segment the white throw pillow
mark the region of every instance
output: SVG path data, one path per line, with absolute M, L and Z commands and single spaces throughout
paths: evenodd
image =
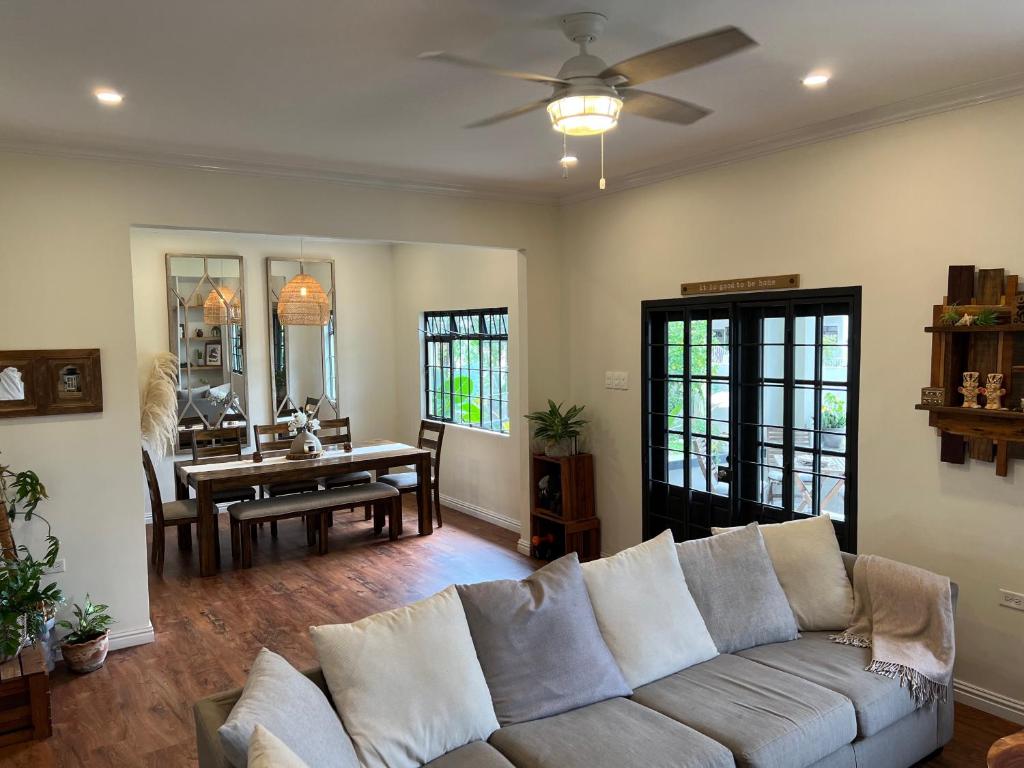
M 769 556 L 801 630 L 808 631 L 842 630 L 849 626 L 854 600 L 852 586 L 846 571 L 831 519 L 826 514 L 805 519 L 775 524 L 759 525 Z M 713 535 L 735 529 L 727 528 L 712 528 Z
M 630 686 L 636 688 L 718 655 L 717 649 L 687 587 L 670 531 L 666 531 L 656 538 L 612 556 L 583 564 L 583 575 L 602 634 Z
M 256 725 L 248 747 L 248 755 L 247 768 L 308 768 L 307 764 L 303 761 L 283 742 L 261 725 Z
M 487 739 L 499 726 L 461 602 L 453 586 L 425 600 L 349 624 L 311 627 L 311 633 L 332 698 L 363 765 L 369 768 L 415 768 L 468 743 Z

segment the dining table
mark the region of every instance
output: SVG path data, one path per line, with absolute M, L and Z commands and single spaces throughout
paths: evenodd
M 321 455 L 311 458 L 292 459 L 287 457 L 287 451 L 267 451 L 243 454 L 242 458 L 185 460 L 175 462 L 175 493 L 178 500 L 188 499 L 192 490 L 196 497 L 200 576 L 214 576 L 218 572 L 219 534 L 213 494 L 221 491 L 263 486 L 267 484 L 319 480 L 352 472 L 367 471 L 383 474 L 398 466 L 413 466 L 418 476 L 417 502 L 419 535 L 430 535 L 433 531 L 430 501 L 431 455 L 429 450 L 387 440 L 353 442 L 350 451 L 340 446 L 326 446 Z

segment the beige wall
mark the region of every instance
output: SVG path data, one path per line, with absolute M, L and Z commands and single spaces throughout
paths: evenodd
M 440 492 L 458 507 L 475 513 L 509 528 L 519 529 L 520 520 L 526 520 L 526 473 L 519 470 L 526 458 L 525 423 L 518 415 L 523 413 L 520 399 L 521 383 L 526 379 L 520 329 L 525 319 L 519 303 L 519 274 L 526 267 L 524 257 L 515 251 L 396 243 L 393 250 L 395 269 L 395 370 L 398 389 L 397 410 L 400 437 L 406 441 L 414 440 L 423 408 L 421 319 L 424 311 L 508 306 L 510 314 L 510 435 L 504 435 L 449 425 L 445 432 Z
M 68 570 L 60 579 L 71 597 L 79 599 L 88 591 L 113 607 L 118 642 L 145 639 L 149 630 L 145 535 L 140 511 L 145 505 L 139 464 L 138 391 L 129 230 L 134 225 L 307 235 L 377 241 L 388 240 L 455 243 L 526 250 L 530 317 L 530 403 L 538 404 L 551 393 L 565 392 L 567 379 L 558 336 L 549 332 L 557 323 L 560 291 L 555 209 L 542 206 L 473 200 L 372 187 L 15 154 L 0 154 L 0 284 L 5 289 L 0 310 L 0 349 L 100 347 L 103 370 L 105 411 L 94 415 L 0 421 L 0 450 L 14 466 L 35 468 L 48 484 L 52 499 L 45 507 L 62 542 Z
M 641 534 L 640 300 L 676 296 L 682 281 L 800 272 L 804 287 L 863 285 L 859 516 L 859 548 L 945 573 L 960 583 L 958 679 L 1016 700 L 1024 699 L 1024 614 L 996 606 L 999 586 L 1024 592 L 1024 464 L 1015 464 L 1008 478 L 996 478 L 993 465 L 979 462 L 960 467 L 938 462 L 939 443 L 924 414 L 913 409 L 929 377 L 930 339 L 922 330 L 945 290 L 947 265 L 969 263 L 1024 273 L 1024 154 L 1020 150 L 1024 98 L 953 112 L 694 175 L 568 207 L 561 218 L 569 301 L 568 349 L 572 399 L 587 404 L 594 418 L 590 441 L 597 460 L 598 510 L 604 525 L 604 549 L 614 551 L 638 542 Z M 605 370 L 629 371 L 632 383 L 628 392 L 603 389 Z

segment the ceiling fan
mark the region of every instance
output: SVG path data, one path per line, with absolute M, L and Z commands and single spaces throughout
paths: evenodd
M 634 88 L 639 85 L 707 63 L 758 44 L 741 30 L 731 26 L 669 44 L 632 57 L 611 66 L 588 51 L 588 46 L 600 36 L 607 20 L 603 14 L 592 12 L 568 14 L 560 19 L 564 35 L 579 47 L 579 53 L 564 63 L 556 77 L 502 68 L 441 51 L 423 52 L 419 58 L 483 70 L 498 75 L 537 83 L 554 87 L 551 96 L 469 124 L 466 128 L 486 127 L 545 107 L 555 130 L 569 136 L 602 135 L 617 124 L 621 112 L 676 124 L 689 125 L 710 114 L 711 110 L 685 101 Z

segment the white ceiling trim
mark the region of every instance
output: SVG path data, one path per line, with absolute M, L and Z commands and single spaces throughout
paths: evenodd
M 415 193 L 544 205 L 558 205 L 558 198 L 554 195 L 540 195 L 507 188 L 426 180 L 413 177 L 383 176 L 301 164 L 295 162 L 237 158 L 231 159 L 202 155 L 53 140 L 42 140 L 0 133 L 0 151 L 77 159 L 184 168 L 209 172 L 303 180 L 313 180 L 346 185 L 366 186 Z
M 564 195 L 559 201 L 564 205 L 597 198 L 612 193 L 649 185 L 712 168 L 755 158 L 806 145 L 834 139 L 931 115 L 1012 97 L 1024 95 L 1024 72 L 927 94 L 810 125 L 718 152 L 685 158 L 611 179 L 610 189 L 602 191 L 596 189 Z
M 467 198 L 548 205 L 571 204 L 652 184 L 708 169 L 944 112 L 1024 94 L 1024 76 L 1023 72 L 919 96 L 811 125 L 714 153 L 684 158 L 612 179 L 612 188 L 602 192 L 596 189 L 561 196 L 532 194 L 501 187 L 426 180 L 414 177 L 384 176 L 299 164 L 294 161 L 238 158 L 230 159 L 194 154 L 37 139 L 18 135 L 0 135 L 0 151 L 157 166 L 183 167 L 208 172 L 307 180 Z

